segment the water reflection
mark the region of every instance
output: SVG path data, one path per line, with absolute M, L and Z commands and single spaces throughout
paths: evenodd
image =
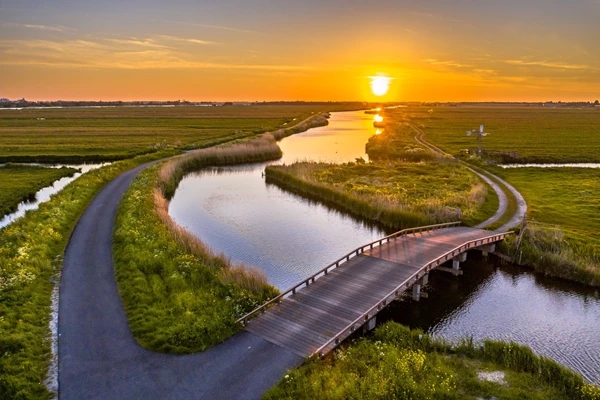
M 518 342 L 532 348 L 536 353 L 546 355 L 582 374 L 588 381 L 597 382 L 600 378 L 600 343 L 597 339 L 600 328 L 600 296 L 597 290 L 560 280 L 545 277 L 517 267 L 505 266 L 499 267 L 470 255 L 471 259 L 464 264 L 464 275 L 457 278 L 451 275 L 439 272 L 432 273 L 428 292 L 429 297 L 416 302 L 409 299 L 394 303 L 380 315 L 380 322 L 391 319 L 410 326 L 423 329 L 429 333 L 451 339 L 458 339 L 471 336 L 476 340 L 487 338 Z
M 372 118 L 360 110 L 359 112 L 346 112 L 332 113 L 328 126 L 315 128 L 303 133 L 291 136 L 282 140 L 279 144 L 283 152 L 283 157 L 280 162 L 289 164 L 294 162 L 307 160 L 338 163 L 352 161 L 359 157 L 369 160 L 365 150 L 365 146 L 369 138 L 375 134 L 376 130 L 372 123 Z
M 201 237 L 203 241 L 218 252 L 223 252 L 233 260 L 260 267 L 265 271 L 270 282 L 281 289 L 285 289 L 322 268 L 342 255 L 365 243 L 385 235 L 383 231 L 318 203 L 312 202 L 284 191 L 273 185 L 266 185 L 262 176 L 265 164 L 254 164 L 234 167 L 211 168 L 186 176 L 180 185 L 169 209 L 171 216 L 179 223 Z
M 262 173 L 267 163 L 223 168 L 212 168 L 188 176 L 181 182 L 168 211 L 180 225 L 186 226 L 210 246 L 234 259 L 263 268 L 271 282 L 280 288 L 287 288 L 351 250 L 385 234 L 382 230 L 320 204 L 302 198 L 265 183 Z M 526 269 L 510 267 L 498 268 L 471 255 L 463 267 L 466 274 L 459 277 L 433 272 L 427 290 L 429 297 L 417 303 L 410 300 L 393 303 L 378 316 L 379 322 L 390 319 L 449 338 L 472 336 L 476 339 L 485 338 L 512 340 L 529 346 L 536 351 L 578 371 L 590 381 L 597 381 L 600 376 L 600 304 L 598 292 L 578 285 L 539 276 Z M 375 132 L 371 115 L 362 112 L 332 113 L 330 125 L 284 139 L 281 143 L 286 163 L 305 159 L 338 162 L 352 161 L 358 157 L 366 158 L 364 145 Z

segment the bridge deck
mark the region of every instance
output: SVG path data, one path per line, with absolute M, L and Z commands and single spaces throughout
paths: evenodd
M 412 284 L 409 280 L 429 263 L 448 252 L 470 241 L 489 237 L 491 233 L 487 231 L 464 227 L 455 227 L 400 236 L 372 249 L 367 250 L 327 273 L 306 287 L 299 289 L 279 303 L 269 308 L 259 316 L 247 322 L 246 329 L 251 332 L 271 342 L 287 348 L 304 357 L 311 356 L 320 348 L 372 308 L 382 302 L 392 291 L 401 286 L 403 291 Z M 324 352 L 330 351 L 335 346 L 332 342 Z

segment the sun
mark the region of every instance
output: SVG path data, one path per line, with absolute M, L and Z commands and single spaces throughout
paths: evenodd
M 372 92 L 376 96 L 382 96 L 387 93 L 389 89 L 390 83 L 393 78 L 382 76 L 370 76 L 370 83 Z

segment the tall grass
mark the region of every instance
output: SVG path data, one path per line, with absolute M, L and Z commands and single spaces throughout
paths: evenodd
M 269 166 L 266 170 L 267 181 L 289 189 L 303 195 L 327 202 L 363 218 L 372 220 L 394 229 L 447 221 L 458 219 L 455 211 L 449 213 L 448 206 L 461 208 L 463 217 L 468 218 L 475 216 L 476 212 L 487 200 L 487 187 L 459 165 L 438 163 L 380 162 L 366 164 L 354 163 L 335 165 L 307 162 L 283 166 Z
M 513 259 L 533 268 L 543 274 L 570 280 L 596 287 L 600 287 L 600 256 L 596 247 L 592 245 L 587 247 L 579 245 L 576 250 L 565 238 L 562 230 L 529 222 L 524 231 L 522 240 L 518 249 L 516 249 L 516 243 L 517 237 L 507 238 L 502 245 L 504 251 L 513 255 Z
M 290 372 L 273 388 L 265 394 L 265 399 L 310 399 L 314 398 L 333 399 L 454 399 L 473 398 L 534 399 L 538 400 L 557 399 L 576 399 L 595 400 L 600 398 L 600 388 L 585 384 L 581 376 L 559 365 L 553 361 L 533 354 L 530 349 L 510 343 L 491 341 L 476 344 L 471 340 L 464 340 L 458 345 L 437 338 L 433 338 L 418 330 L 412 330 L 397 323 L 389 322 L 377 328 L 372 337 L 360 339 L 335 351 L 332 357 L 310 362 L 296 370 Z M 499 371 L 505 372 L 505 384 L 485 382 L 478 378 L 478 371 Z

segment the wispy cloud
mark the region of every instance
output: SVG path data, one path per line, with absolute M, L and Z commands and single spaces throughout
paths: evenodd
M 447 67 L 462 68 L 469 68 L 473 66 L 469 64 L 464 64 L 459 62 L 453 61 L 441 61 L 436 59 L 431 58 L 427 59 L 424 59 L 420 61 L 424 62 L 437 66 Z
M 153 48 L 167 48 L 169 47 L 158 43 L 151 39 L 147 39 L 129 38 L 124 39 L 106 38 L 105 41 L 113 43 L 118 45 L 122 45 L 135 46 Z
M 600 69 L 598 68 L 587 65 L 574 64 L 570 64 L 561 62 L 541 61 L 535 61 L 513 60 L 503 60 L 507 64 L 525 66 L 538 66 L 550 68 L 560 69 L 583 70 L 592 70 L 596 71 Z
M 180 52 L 176 50 L 145 39 L 114 39 L 99 39 L 95 41 L 77 40 L 56 41 L 46 40 L 0 40 L 0 65 L 33 65 L 63 67 L 80 67 L 132 69 L 218 69 L 280 71 L 310 71 L 319 69 L 312 66 L 302 65 L 267 64 L 229 63 L 217 63 L 207 62 L 197 54 Z
M 170 41 L 187 43 L 203 45 L 210 45 L 217 44 L 216 42 L 203 40 L 192 38 L 184 38 L 166 35 L 154 35 L 152 36 L 158 40 Z
M 32 29 L 47 31 L 58 32 L 63 33 L 71 31 L 75 31 L 75 29 L 60 25 L 58 26 L 52 26 L 32 24 L 21 24 L 9 22 L 6 22 L 1 25 L 7 27 L 12 27 Z

